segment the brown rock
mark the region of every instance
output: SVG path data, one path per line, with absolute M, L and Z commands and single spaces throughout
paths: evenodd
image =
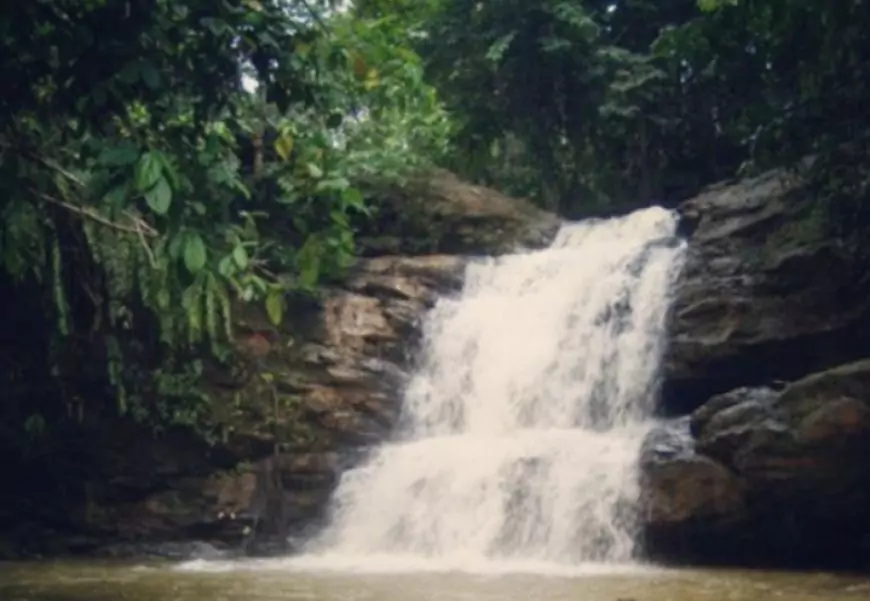
M 870 407 L 862 401 L 848 398 L 831 401 L 815 411 L 802 420 L 798 428 L 797 433 L 799 441 L 810 444 L 832 444 L 853 438 L 870 435 Z
M 657 465 L 645 471 L 645 481 L 648 494 L 646 502 L 647 520 L 657 526 L 730 515 L 743 511 L 745 502 L 745 487 L 741 480 L 724 466 L 709 458 L 701 456 L 678 458 Z

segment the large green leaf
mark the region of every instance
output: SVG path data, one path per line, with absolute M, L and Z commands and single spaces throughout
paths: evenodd
M 161 160 L 155 153 L 148 151 L 141 155 L 137 165 L 135 183 L 136 181 L 136 187 L 139 191 L 144 192 L 156 185 L 161 178 L 162 164 Z
M 163 177 L 159 177 L 154 185 L 146 191 L 144 195 L 147 203 L 151 210 L 160 215 L 165 215 L 168 211 L 170 207 L 172 199 L 172 190 L 167 180 Z
M 276 326 L 281 325 L 283 320 L 285 304 L 283 293 L 279 290 L 273 290 L 266 298 L 265 305 L 270 321 Z
M 248 266 L 249 262 L 249 258 L 246 250 L 243 245 L 239 244 L 234 248 L 233 253 L 233 258 L 236 264 L 239 268 L 245 270 Z
M 101 164 L 107 166 L 127 166 L 136 162 L 140 155 L 139 150 L 132 142 L 124 141 L 116 145 L 110 145 L 103 148 L 96 160 Z
M 195 274 L 202 270 L 206 263 L 207 257 L 207 253 L 205 244 L 200 234 L 192 232 L 185 237 L 184 250 L 183 256 L 185 265 L 190 272 Z

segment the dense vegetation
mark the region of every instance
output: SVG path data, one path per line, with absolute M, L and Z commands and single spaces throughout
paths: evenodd
M 420 60 L 403 43 L 394 22 L 330 14 L 330 5 L 304 2 L 173 0 L 142 2 L 64 0 L 11 4 L 0 16 L 3 75 L 9 86 L 0 101 L 0 193 L 3 197 L 2 258 L 4 297 L 12 301 L 2 358 L 4 398 L 28 398 L 26 403 L 5 403 L 2 435 L 5 440 L 41 435 L 52 415 L 81 421 L 86 414 L 129 414 L 158 428 L 168 423 L 196 424 L 206 404 L 194 385 L 205 353 L 223 357 L 232 338 L 231 306 L 239 302 L 263 302 L 274 323 L 281 322 L 287 292 L 313 292 L 319 280 L 341 271 L 354 256 L 353 221 L 369 214 L 359 182 L 399 177 L 433 157 L 446 142 L 446 122 L 432 90 L 423 83 Z
M 545 0 L 484 3 L 468 0 L 415 3 L 421 35 L 417 47 L 425 61 L 429 79 L 437 88 L 458 125 L 452 140 L 451 165 L 468 177 L 535 197 L 550 206 L 577 215 L 654 200 L 671 202 L 742 170 L 780 165 L 810 154 L 829 154 L 849 142 L 857 157 L 866 138 L 867 62 L 870 40 L 863 32 L 870 18 L 867 2 L 719 0 Z M 384 2 L 366 2 L 372 11 L 389 12 Z
M 868 3 L 791 0 L 359 0 L 347 11 L 326 0 L 36 0 L 10 3 L 0 13 L 4 92 L 0 99 L 0 290 L 7 310 L 0 359 L 4 403 L 0 409 L 0 452 L 17 453 L 87 419 L 135 419 L 159 430 L 172 423 L 199 427 L 209 402 L 197 386 L 204 356 L 226 361 L 233 337 L 233 309 L 241 303 L 262 303 L 274 323 L 281 323 L 288 294 L 313 294 L 324 279 L 340 274 L 355 257 L 354 232 L 366 220 L 376 220 L 378 206 L 370 190 L 436 164 L 575 217 L 656 202 L 676 202 L 715 180 L 812 156 L 833 225 L 865 221 L 869 79 Z

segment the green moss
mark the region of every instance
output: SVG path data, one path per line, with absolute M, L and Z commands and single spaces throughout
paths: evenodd
M 790 219 L 774 230 L 765 239 L 759 257 L 762 266 L 768 268 L 774 268 L 782 256 L 803 248 L 813 247 L 827 240 L 830 235 L 830 226 L 828 216 L 823 206 L 816 204 L 808 204 L 789 213 Z

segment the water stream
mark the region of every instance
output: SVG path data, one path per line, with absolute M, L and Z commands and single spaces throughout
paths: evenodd
M 332 523 L 303 560 L 313 565 L 412 565 L 436 569 L 545 571 L 564 566 L 628 563 L 634 557 L 638 448 L 650 423 L 672 280 L 678 272 L 683 246 L 675 240 L 676 219 L 670 211 L 654 207 L 617 219 L 565 224 L 549 249 L 472 262 L 466 272 L 464 289 L 458 297 L 442 299 L 426 318 L 420 365 L 405 394 L 402 421 L 396 440 L 382 446 L 366 464 L 345 474 L 334 497 Z

